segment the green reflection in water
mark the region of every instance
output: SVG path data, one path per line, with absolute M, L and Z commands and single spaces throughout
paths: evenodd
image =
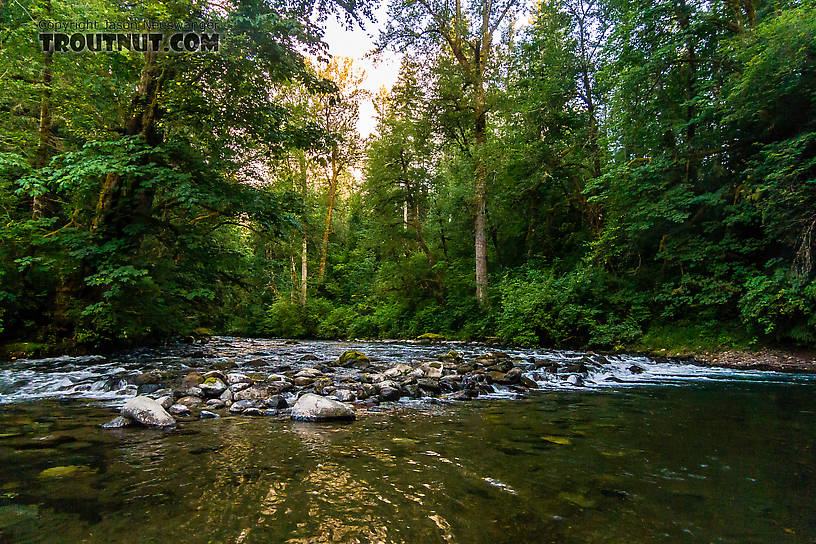
M 293 423 L 283 419 L 226 418 L 186 423 L 174 431 L 136 430 L 104 431 L 97 426 L 110 418 L 110 410 L 71 403 L 4 406 L 0 418 L 0 542 L 459 542 L 463 543 L 536 542 L 813 542 L 816 537 L 816 485 L 812 387 L 753 384 L 717 384 L 586 393 L 545 393 L 525 401 L 482 401 L 472 404 L 371 413 L 347 425 Z

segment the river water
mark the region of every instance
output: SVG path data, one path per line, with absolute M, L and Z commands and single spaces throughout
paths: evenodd
M 233 417 L 184 421 L 173 430 L 99 428 L 137 388 L 128 381 L 147 369 L 182 375 L 192 368 L 237 367 L 242 371 L 264 372 L 302 366 L 300 357 L 334 358 L 348 348 L 358 348 L 383 365 L 431 358 L 452 348 L 468 358 L 493 348 L 472 344 L 433 345 L 405 342 L 284 342 L 220 337 L 203 346 L 176 345 L 106 356 L 12 361 L 0 364 L 0 542 L 346 542 L 350 543 L 651 542 L 816 542 L 816 380 L 814 376 L 714 369 L 616 355 L 588 374 L 582 387 L 536 373 L 532 364 L 525 375 L 539 379 L 540 390 L 522 396 L 508 389 L 463 404 L 430 399 L 403 401 L 363 412 L 350 424 L 293 423 L 284 417 Z M 507 352 L 527 360 L 571 361 L 583 357 L 580 353 L 527 350 Z M 644 370 L 637 375 L 628 370 L 634 364 Z

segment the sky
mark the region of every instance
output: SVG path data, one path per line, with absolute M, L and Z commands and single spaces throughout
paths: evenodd
M 376 12 L 376 23 L 370 23 L 363 29 L 356 27 L 352 30 L 347 30 L 331 16 L 327 21 L 324 41 L 328 44 L 330 54 L 334 56 L 352 57 L 354 65 L 364 70 L 366 75 L 363 85 L 370 93 L 370 98 L 360 105 L 360 114 L 358 124 L 358 130 L 363 137 L 367 137 L 376 130 L 376 120 L 372 99 L 383 86 L 389 91 L 397 79 L 401 60 L 401 56 L 393 52 L 386 52 L 375 58 L 369 55 L 374 48 L 374 42 L 387 16 L 387 2 L 383 1 L 379 5 Z M 517 20 L 516 25 L 525 25 L 530 23 L 530 14 L 525 12 Z
M 366 75 L 363 85 L 370 93 L 370 98 L 360 105 L 360 115 L 358 123 L 358 129 L 363 138 L 375 131 L 376 121 L 372 99 L 383 86 L 390 90 L 397 79 L 401 58 L 393 52 L 383 53 L 378 60 L 368 55 L 374 48 L 374 43 L 382 23 L 369 23 L 364 31 L 358 27 L 350 31 L 344 29 L 334 18 L 330 17 L 327 24 L 324 40 L 329 45 L 329 52 L 334 56 L 352 57 L 354 65 L 364 70 Z M 386 2 L 381 2 L 376 14 L 377 21 L 384 21 L 386 16 Z

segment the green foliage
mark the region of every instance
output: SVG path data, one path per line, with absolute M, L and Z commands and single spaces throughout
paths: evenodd
M 811 3 L 792 0 L 717 2 L 698 0 L 560 0 L 537 5 L 530 26 L 495 33 L 481 69 L 469 69 L 442 33 L 477 36 L 478 19 L 445 12 L 446 4 L 431 3 L 444 17 L 428 19 L 427 6 L 396 0 L 382 42 L 407 49 L 396 85 L 375 100 L 378 125 L 363 155 L 355 128 L 361 91 L 352 67 L 339 58 L 331 69 L 309 63 L 302 53 L 325 54 L 310 4 L 230 0 L 212 16 L 230 30 L 218 55 L 148 56 L 136 53 L 44 56 L 31 44 L 30 17 L 75 20 L 97 12 L 112 17 L 155 17 L 182 21 L 199 14 L 199 4 L 185 0 L 117 6 L 96 0 L 87 5 L 26 0 L 2 8 L 0 170 L 0 341 L 26 339 L 43 346 L 66 342 L 91 348 L 189 334 L 201 327 L 220 333 L 326 338 L 414 338 L 430 331 L 451 338 L 496 338 L 518 345 L 613 348 L 627 346 L 717 349 L 766 343 L 816 344 L 816 61 L 816 11 Z M 474 175 L 486 178 L 486 243 L 492 292 L 484 309 L 474 300 Z M 318 23 L 335 11 L 351 17 L 371 13 L 369 4 L 316 2 Z M 496 25 L 517 6 L 510 1 L 490 16 Z M 484 141 L 477 141 L 476 110 L 485 111 Z
M 631 342 L 641 335 L 640 325 L 649 314 L 643 307 L 633 305 L 637 300 L 637 296 L 615 297 L 614 293 L 620 288 L 606 273 L 597 269 L 579 268 L 562 275 L 551 269 L 532 269 L 514 277 L 506 277 L 500 285 L 502 311 L 498 319 L 498 331 L 501 338 L 507 342 L 528 346 L 546 345 L 575 346 L 591 345 L 609 348 Z

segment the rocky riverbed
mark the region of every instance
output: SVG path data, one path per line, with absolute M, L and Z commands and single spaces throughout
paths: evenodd
M 349 420 L 376 411 L 415 404 L 469 402 L 475 399 L 524 398 L 540 390 L 618 389 L 648 385 L 678 385 L 699 380 L 721 380 L 808 381 L 805 375 L 709 368 L 663 357 L 644 357 L 547 350 L 500 350 L 484 344 L 455 342 L 333 342 L 215 337 L 190 343 L 177 343 L 155 348 L 142 348 L 117 354 L 10 361 L 0 366 L 0 402 L 17 402 L 53 398 L 85 398 L 107 404 L 120 412 L 105 428 L 118 428 L 137 424 L 167 426 L 198 419 L 215 419 L 226 416 L 257 417 L 317 421 L 335 418 Z
M 237 363 L 220 364 L 221 369 L 191 371 L 177 381 L 171 373 L 158 371 L 145 372 L 131 379 L 139 395 L 123 407 L 121 416 L 105 425 L 109 428 L 118 428 L 132 424 L 172 426 L 177 418 L 216 418 L 227 413 L 253 417 L 291 415 L 293 419 L 311 421 L 354 419 L 356 409 L 366 410 L 387 402 L 395 402 L 404 399 L 443 399 L 449 401 L 463 401 L 498 393 L 523 395 L 538 387 L 538 381 L 546 380 L 563 381 L 574 386 L 582 386 L 592 370 L 597 370 L 610 362 L 603 356 L 583 356 L 579 360 L 559 363 L 551 360 L 525 359 L 496 351 L 484 353 L 467 360 L 454 349 L 438 354 L 436 360 L 394 364 L 370 357 L 358 350 L 346 350 L 335 360 L 321 361 L 314 355 L 304 355 L 294 364 L 278 365 L 273 372 L 239 372 Z M 645 371 L 634 363 L 627 370 L 636 375 Z

